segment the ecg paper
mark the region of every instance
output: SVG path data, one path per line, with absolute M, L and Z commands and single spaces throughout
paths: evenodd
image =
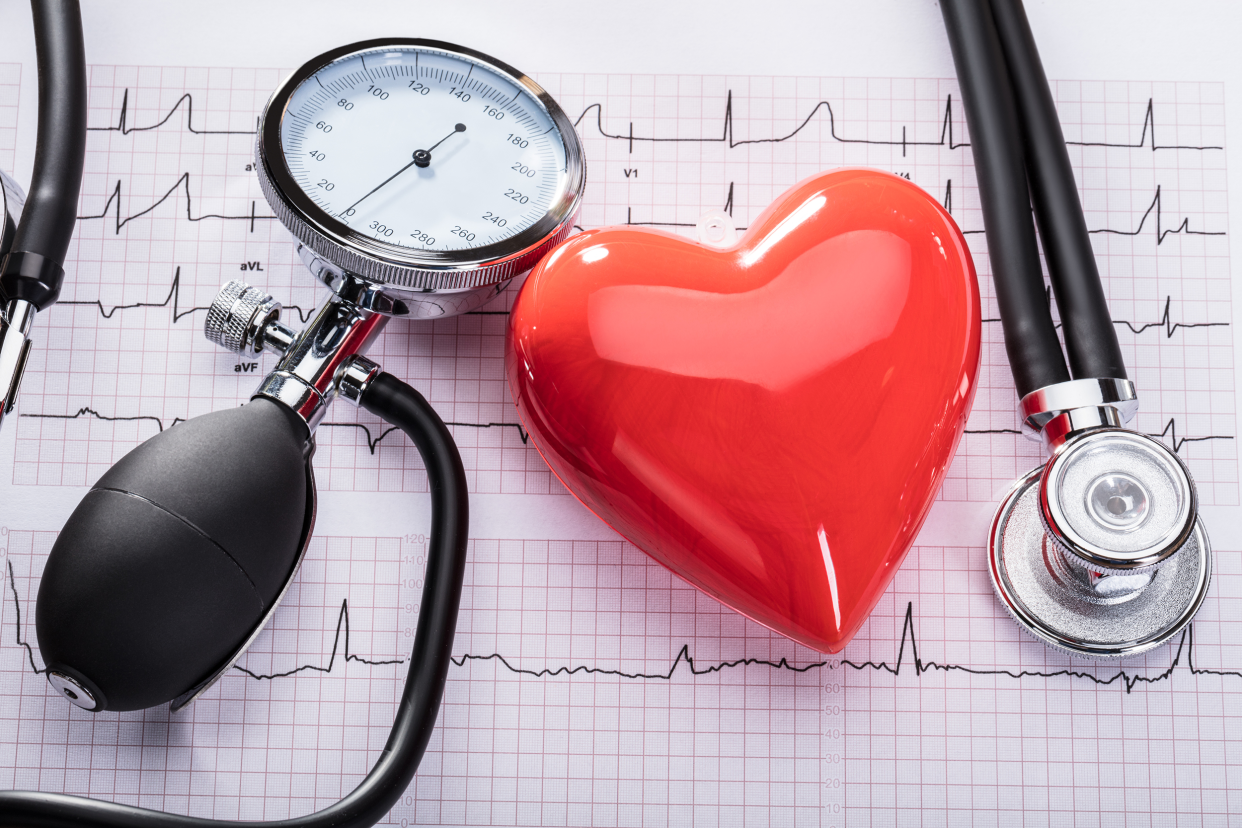
M 449 681 L 437 728 L 414 783 L 386 819 L 387 824 L 750 826 L 1085 824 L 1242 824 L 1242 618 L 1242 554 L 1217 547 L 1212 591 L 1193 626 L 1165 647 L 1118 663 L 1070 659 L 1024 636 L 996 602 L 980 536 L 913 550 L 860 635 L 839 655 L 826 656 L 789 642 L 700 594 L 620 539 L 554 540 L 545 536 L 473 539 Z M 245 401 L 273 358 L 252 365 L 205 342 L 202 313 L 222 282 L 239 277 L 269 291 L 303 322 L 322 296 L 264 201 L 252 170 L 255 121 L 281 71 L 92 66 L 86 171 L 65 293 L 41 320 L 16 422 L 15 464 L 0 491 L 32 486 L 72 501 L 127 450 L 184 419 Z M 424 536 L 348 537 L 348 527 L 323 520 L 301 571 L 270 627 L 218 686 L 186 711 L 90 715 L 50 693 L 34 641 L 33 609 L 39 574 L 58 527 L 27 525 L 10 513 L 0 534 L 5 569 L 0 634 L 0 787 L 66 791 L 216 818 L 280 819 L 328 806 L 361 781 L 387 737 L 402 682 L 422 585 Z M 964 117 L 953 80 L 536 74 L 576 124 L 587 154 L 588 183 L 580 227 L 627 223 L 691 234 L 700 214 L 724 208 L 742 228 L 780 192 L 803 177 L 844 164 L 876 167 L 908 177 L 941 201 L 968 235 L 986 304 L 981 388 L 941 499 L 991 504 L 1041 456 L 1018 432 L 1013 387 L 1001 340 Z M 1137 427 L 1168 442 L 1192 468 L 1204 504 L 1239 504 L 1222 84 L 1058 81 L 1053 86 L 1124 356 L 1144 399 Z M 452 427 L 475 495 L 542 497 L 551 513 L 578 508 L 527 441 L 505 386 L 502 345 L 512 288 L 479 313 L 427 324 L 391 323 L 370 355 L 423 392 Z M 427 492 L 417 452 L 377 419 L 339 404 L 319 429 L 315 467 L 322 501 L 339 492 Z M 12 166 L 20 67 L 0 64 L 0 164 Z

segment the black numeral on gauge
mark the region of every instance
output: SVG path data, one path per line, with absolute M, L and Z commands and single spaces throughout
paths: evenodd
M 337 106 L 342 108 L 348 111 L 354 109 L 354 104 L 345 98 L 340 98 L 337 103 Z
M 407 86 L 414 92 L 424 96 L 428 95 L 431 90 L 428 86 L 418 81 L 411 81 Z
M 512 165 L 511 169 L 529 178 L 533 178 L 536 174 L 536 170 L 524 165 L 519 162 Z
M 331 132 L 333 127 L 329 124 L 324 121 L 320 121 L 315 124 L 315 128 L 327 133 Z
M 326 154 L 322 152 L 313 150 L 308 153 L 311 157 L 318 161 L 322 161 L 326 159 Z
M 503 119 L 505 113 L 497 108 L 484 105 L 483 110 L 487 115 L 497 120 Z
M 529 146 L 529 141 L 515 134 L 508 134 L 507 140 L 514 145 L 520 148 L 525 148 Z
M 381 224 L 377 221 L 372 221 L 368 228 L 375 231 L 377 235 L 388 237 L 392 236 L 394 231 L 390 228 Z
M 390 94 L 381 88 L 374 85 L 369 85 L 368 91 L 371 95 L 382 100 L 387 100 Z
M 491 222 L 500 227 L 506 226 L 507 220 L 489 211 L 482 216 L 483 219 Z
M 456 224 L 450 232 L 454 235 L 461 237 L 468 241 L 473 242 L 475 239 L 475 234 Z
M 450 94 L 463 102 L 467 102 L 471 99 L 471 95 L 463 90 L 456 87 L 450 88 Z
M 334 190 L 335 185 L 331 182 L 326 179 L 322 179 L 318 182 L 317 186 L 328 191 Z
M 416 241 L 431 246 L 435 244 L 435 238 L 421 231 L 416 230 L 409 235 Z
M 528 203 L 529 197 L 513 189 L 508 189 L 505 194 L 505 196 L 519 203 L 524 204 Z

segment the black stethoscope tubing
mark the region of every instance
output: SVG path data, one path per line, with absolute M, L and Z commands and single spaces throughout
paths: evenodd
M 1006 348 L 1019 397 L 1041 388 L 1074 379 L 1128 377 L 1101 283 L 1066 146 L 1051 93 L 1021 0 L 940 0 L 962 94 L 978 180 L 988 248 Z M 1032 203 L 1064 332 L 1068 366 L 1060 347 L 1045 292 L 1031 214 Z
M 0 274 L 0 294 L 6 302 L 20 298 L 29 302 L 41 312 L 52 306 L 58 297 L 64 274 L 63 263 L 76 221 L 77 206 L 84 165 L 87 109 L 86 67 L 80 8 L 76 0 L 31 0 L 36 43 L 39 95 L 37 142 L 31 184 L 9 256 L 5 257 Z

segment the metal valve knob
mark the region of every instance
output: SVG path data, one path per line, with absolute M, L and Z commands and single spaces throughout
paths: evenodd
M 262 291 L 238 280 L 232 280 L 222 287 L 209 308 L 204 326 L 204 335 L 210 341 L 230 351 L 256 355 L 266 350 L 282 353 L 292 341 L 295 335 L 291 329 L 279 322 L 281 304 Z

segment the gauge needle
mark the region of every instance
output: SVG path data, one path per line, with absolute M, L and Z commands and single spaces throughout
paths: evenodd
M 417 166 L 424 169 L 430 165 L 431 157 L 431 151 L 437 148 L 456 133 L 466 131 L 466 125 L 459 123 L 455 125 L 454 130 L 426 150 L 420 149 L 413 152 L 413 160 L 404 166 L 388 178 L 359 199 L 341 214 L 343 216 L 347 214 L 368 197 L 396 178 L 412 166 Z

